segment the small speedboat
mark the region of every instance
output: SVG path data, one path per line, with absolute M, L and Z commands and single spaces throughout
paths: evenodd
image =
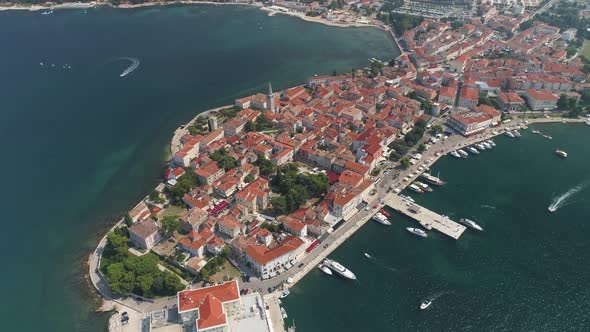
M 532 133 L 535 134 L 539 134 L 542 133 L 538 130 L 532 130 Z
M 468 157 L 468 153 L 465 151 L 461 149 L 457 151 L 461 156 L 461 157 L 466 158 Z
M 456 151 L 452 151 L 450 152 L 451 156 L 452 156 L 456 158 L 461 158 L 461 155 Z
M 547 135 L 543 135 L 543 137 L 544 137 L 551 140 L 553 138 L 551 136 Z
M 422 310 L 426 309 L 432 304 L 432 300 L 426 300 L 421 303 L 420 308 Z
M 565 151 L 557 149 L 557 150 L 554 152 L 558 155 L 563 158 L 567 158 L 568 154 Z
M 486 143 L 493 147 L 497 146 L 496 145 L 495 142 L 494 142 L 491 140 L 487 140 Z
M 372 256 L 370 254 L 366 253 L 364 253 L 365 257 L 370 258 L 368 259 L 372 259 Z
M 386 211 L 383 209 L 382 210 L 381 208 L 380 213 L 387 217 L 390 217 L 390 214 Z
M 290 293 L 288 289 L 286 290 L 284 290 L 279 297 L 279 299 L 283 299 L 287 297 Z
M 467 148 L 468 151 L 474 154 L 479 154 L 480 152 L 475 148 L 470 146 L 470 147 Z
M 328 275 L 332 275 L 333 274 L 331 270 L 331 269 L 326 266 L 322 265 L 324 264 L 319 264 L 318 267 L 321 271 Z
M 287 319 L 288 317 L 286 312 L 284 308 L 281 307 L 280 310 L 281 314 L 283 318 L 283 319 Z
M 509 131 L 506 131 L 505 135 L 511 138 L 515 138 L 515 136 L 512 132 L 508 130 Z

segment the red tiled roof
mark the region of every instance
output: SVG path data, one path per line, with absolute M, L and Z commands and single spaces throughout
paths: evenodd
M 193 310 L 199 310 L 199 318 L 197 321 L 197 329 L 200 330 L 217 326 L 225 325 L 227 322 L 227 318 L 224 312 L 223 303 L 235 301 L 240 299 L 239 291 L 237 281 L 233 280 L 224 284 L 193 290 L 189 290 L 178 292 L 177 297 L 178 305 L 178 309 L 180 313 Z
M 264 246 L 258 246 L 250 245 L 245 249 L 245 253 L 249 256 L 255 261 L 259 264 L 262 265 L 299 248 L 299 247 L 305 243 L 299 238 L 295 236 L 289 236 L 282 241 L 278 246 L 269 249 Z

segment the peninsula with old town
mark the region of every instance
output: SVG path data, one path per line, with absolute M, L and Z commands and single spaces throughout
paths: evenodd
M 546 10 L 558 10 L 554 0 L 531 4 L 496 2 L 469 7 L 452 17 L 426 15 L 413 0 L 394 10 L 374 12 L 382 23 L 384 15 L 402 14 L 411 16 L 401 33 L 389 32 L 402 52 L 396 59 L 371 59 L 365 68 L 331 75 L 309 77 L 302 85 L 274 91 L 270 82 L 264 92 L 240 98 L 230 105 L 203 112 L 175 131 L 170 147 L 171 159 L 162 180 L 154 190 L 127 212 L 103 237 L 89 259 L 89 278 L 104 300 L 102 311 L 116 311 L 109 321 L 109 331 L 157 331 L 284 331 L 285 310 L 280 307 L 280 299 L 289 295 L 289 289 L 315 267 L 352 280 L 356 275 L 327 256 L 370 219 L 388 225 L 380 216 L 386 206 L 417 221 L 410 233 L 425 236 L 431 231 L 443 233 L 453 242 L 475 226 L 468 220 L 454 221 L 415 204 L 404 190 L 420 193 L 445 183 L 427 171 L 444 155 L 477 157 L 480 151 L 495 145 L 491 139 L 503 133 L 515 139 L 534 122 L 590 122 L 586 114 L 590 103 L 589 61 L 584 37 L 589 31 L 552 25 L 541 18 Z M 355 3 L 357 8 L 383 8 L 383 1 L 344 1 L 348 8 Z M 579 6 L 580 22 L 586 22 L 588 9 Z M 559 13 L 547 17 L 558 22 Z

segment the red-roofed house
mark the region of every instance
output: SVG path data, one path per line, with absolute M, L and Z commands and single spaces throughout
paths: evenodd
M 250 263 L 254 271 L 263 279 L 267 279 L 286 271 L 291 267 L 295 265 L 297 258 L 305 249 L 304 242 L 298 237 L 291 235 L 286 238 L 276 246 L 271 248 L 261 245 L 250 245 L 244 249 L 246 261 Z
M 220 233 L 229 237 L 232 238 L 236 237 L 241 232 L 242 225 L 236 218 L 228 215 L 225 215 L 217 224 L 217 228 Z
M 138 247 L 145 249 L 149 249 L 159 242 L 161 238 L 160 234 L 156 225 L 152 220 L 146 220 L 136 224 L 129 228 L 130 240 Z
M 224 173 L 224 169 L 218 167 L 217 162 L 211 160 L 211 162 L 195 170 L 195 172 L 202 183 L 210 184 L 221 177 Z
M 149 217 L 150 213 L 149 209 L 147 205 L 144 201 L 142 201 L 134 207 L 129 213 L 129 215 L 133 221 L 134 222 L 136 222 L 144 220 Z
M 472 135 L 480 132 L 487 128 L 491 125 L 492 121 L 492 117 L 488 113 L 482 112 L 478 112 L 469 111 L 451 115 L 447 123 L 454 129 L 463 135 L 468 137 Z
M 241 313 L 241 300 L 237 281 L 233 280 L 224 284 L 192 290 L 186 290 L 177 293 L 177 303 L 179 315 L 183 323 L 195 322 L 196 331 L 201 332 L 225 332 L 229 330 L 228 325 L 228 319 Z
M 284 230 L 294 235 L 303 237 L 307 236 L 307 225 L 295 219 L 290 219 L 284 222 L 283 221 L 283 226 Z
M 498 104 L 503 110 L 511 112 L 512 111 L 516 111 L 520 109 L 525 103 L 523 99 L 514 92 L 508 93 L 498 93 L 496 101 L 497 99 Z
M 479 94 L 478 89 L 467 85 L 464 85 L 461 90 L 460 97 L 459 96 L 458 106 L 472 109 L 477 105 Z
M 529 89 L 525 91 L 525 96 L 527 103 L 533 111 L 546 110 L 552 110 L 556 108 L 559 97 L 553 93 L 549 91 L 545 90 L 539 90 Z
M 445 86 L 441 86 L 439 93 L 438 101 L 441 103 L 444 103 L 448 105 L 454 106 L 456 98 L 457 90 L 455 87 Z

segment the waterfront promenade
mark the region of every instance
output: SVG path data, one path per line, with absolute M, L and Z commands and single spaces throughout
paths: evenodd
M 181 139 L 183 136 L 190 133 L 188 127 L 192 125 L 196 120 L 200 116 L 206 117 L 212 113 L 219 111 L 223 109 L 232 108 L 234 105 L 228 105 L 215 108 L 199 113 L 186 124 L 178 127 L 175 131 L 171 140 L 170 149 L 171 157 L 182 148 Z

